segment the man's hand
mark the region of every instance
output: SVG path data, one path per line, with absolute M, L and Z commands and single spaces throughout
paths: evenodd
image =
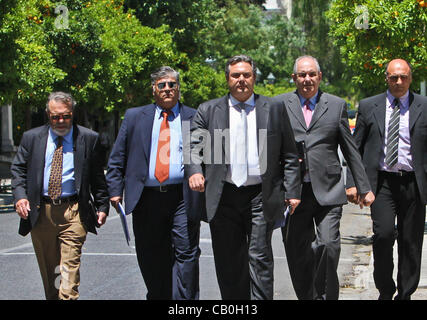
M 290 205 L 291 207 L 290 212 L 291 216 L 294 212 L 297 206 L 300 204 L 301 200 L 299 199 L 287 199 L 286 201 L 285 199 L 285 203 L 288 207 Z
M 205 184 L 205 179 L 203 175 L 199 173 L 195 173 L 197 174 L 193 174 L 189 179 L 189 186 L 191 190 L 200 192 L 204 192 L 205 191 L 204 182 Z
M 348 201 L 352 203 L 357 204 L 359 203 L 359 196 L 357 192 L 357 188 L 355 187 L 351 187 L 347 189 L 346 188 L 346 193 Z
M 120 210 L 118 208 L 118 204 L 122 202 L 122 197 L 120 196 L 115 196 L 110 198 L 110 202 L 116 210 Z
M 30 210 L 30 205 L 28 200 L 26 199 L 21 199 L 17 201 L 15 207 L 16 207 L 16 211 L 21 218 L 26 219 L 28 218 L 28 214 Z
M 362 210 L 363 206 L 370 207 L 373 202 L 374 202 L 375 198 L 374 194 L 370 191 L 369 192 L 361 195 L 359 201 L 359 205 Z
M 101 225 L 105 224 L 107 218 L 107 214 L 104 212 L 97 212 L 98 220 L 99 221 L 97 221 L 100 226 L 103 226 Z

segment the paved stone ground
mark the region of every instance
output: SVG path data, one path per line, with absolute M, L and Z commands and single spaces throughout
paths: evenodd
M 340 293 L 340 300 L 376 300 L 378 297 L 378 292 L 375 286 L 373 278 L 373 265 L 372 246 L 369 239 L 372 235 L 372 224 L 370 216 L 370 210 L 366 208 L 360 209 L 357 205 L 349 204 L 344 207 L 343 217 L 341 221 L 341 241 L 342 247 L 340 263 L 338 268 L 339 272 L 341 288 Z M 427 236 L 425 232 L 424 238 L 423 257 L 420 283 L 418 289 L 412 296 L 412 300 L 427 300 Z M 394 279 L 396 279 L 397 273 L 397 244 L 395 244 L 394 249 L 395 264 Z

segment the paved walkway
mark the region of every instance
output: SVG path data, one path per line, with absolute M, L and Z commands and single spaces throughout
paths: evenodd
M 341 222 L 341 238 L 342 247 L 340 263 L 338 268 L 339 272 L 341 288 L 340 293 L 340 300 L 376 300 L 379 295 L 374 283 L 373 276 L 373 263 L 372 246 L 369 239 L 372 235 L 372 224 L 370 216 L 370 211 L 368 208 L 360 209 L 357 205 L 349 204 L 344 207 L 343 216 Z M 424 240 L 422 266 L 421 273 L 421 277 L 418 289 L 412 296 L 412 300 L 427 300 L 427 234 L 425 231 Z M 396 279 L 397 271 L 397 244 L 395 244 L 394 249 L 395 266 L 394 275 L 394 279 Z

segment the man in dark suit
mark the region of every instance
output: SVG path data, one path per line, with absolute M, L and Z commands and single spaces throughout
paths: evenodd
M 338 153 L 339 145 L 349 167 L 355 178 L 357 189 L 363 199 L 362 204 L 369 206 L 374 198 L 356 146 L 350 132 L 345 101 L 335 96 L 319 91 L 319 86 L 322 76 L 317 60 L 310 56 L 302 56 L 296 60 L 292 77 L 298 90 L 275 97 L 284 103 L 287 110 L 297 143 L 301 151 L 300 155 L 303 179 L 301 204 L 290 218 L 288 227 L 282 230 L 292 282 L 298 299 L 338 299 L 339 287 L 337 272 L 340 250 L 340 236 L 339 229 L 342 207 L 347 201 Z
M 138 263 L 148 291 L 146 299 L 199 299 L 198 269 L 198 263 L 200 252 L 198 245 L 201 211 L 197 209 L 197 203 L 200 199 L 198 194 L 189 190 L 188 185 L 184 180 L 183 155 L 186 139 L 195 110 L 179 103 L 180 90 L 179 73 L 170 67 L 162 67 L 151 75 L 153 95 L 156 103 L 127 110 L 108 163 L 107 180 L 111 203 L 116 207 L 122 200 L 122 194 L 125 193 L 125 214 L 133 213 L 133 225 Z
M 387 92 L 360 101 L 354 136 L 373 190 L 377 198 L 371 207 L 371 216 L 373 223 L 374 280 L 380 294 L 378 299 L 391 299 L 396 291 L 396 285 L 393 279 L 393 247 L 396 236 L 395 221 L 397 216 L 397 232 L 398 254 L 397 299 L 409 299 L 416 289 L 420 278 L 421 258 L 424 230 L 427 193 L 427 98 L 416 94 L 409 90 L 412 79 L 412 68 L 404 59 L 394 59 L 386 66 Z M 348 174 L 347 193 L 350 201 L 357 202 L 358 195 L 355 189 L 353 176 Z
M 186 167 L 190 188 L 200 192 L 205 192 L 207 217 L 210 226 L 216 271 L 222 299 L 273 299 L 273 257 L 271 245 L 271 239 L 274 221 L 283 215 L 285 200 L 292 206 L 292 211 L 299 204 L 300 182 L 298 158 L 292 132 L 286 112 L 279 103 L 275 103 L 269 98 L 254 94 L 255 72 L 256 68 L 251 58 L 243 55 L 230 58 L 226 66 L 226 78 L 230 92 L 227 96 L 205 102 L 200 105 L 192 122 L 191 133 L 191 158 L 190 165 Z
M 96 233 L 95 226 L 104 224 L 109 210 L 108 196 L 104 173 L 100 165 L 100 145 L 97 133 L 78 125 L 73 125 L 73 111 L 75 102 L 71 95 L 61 92 L 54 92 L 49 97 L 46 109 L 50 124 L 25 132 L 11 167 L 13 193 L 17 213 L 21 216 L 19 233 L 24 236 L 30 232 L 40 270 L 47 299 L 77 299 L 79 295 L 78 288 L 80 281 L 79 273 L 81 252 L 88 231 Z M 98 209 L 97 213 L 93 212 L 89 203 L 91 194 L 94 199 L 94 204 Z M 58 272 L 62 277 L 59 288 L 56 280 Z

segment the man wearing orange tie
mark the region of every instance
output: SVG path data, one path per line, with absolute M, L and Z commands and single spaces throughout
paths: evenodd
M 107 182 L 112 205 L 117 208 L 118 203 L 122 201 L 122 195 L 125 191 L 125 214 L 133 213 L 133 225 L 138 263 L 148 291 L 147 299 L 175 300 L 198 299 L 199 294 L 198 275 L 198 261 L 200 253 L 198 246 L 200 219 L 200 211 L 197 207 L 199 196 L 196 192 L 192 192 L 184 182 L 183 155 L 185 134 L 183 134 L 196 111 L 179 103 L 179 73 L 166 65 L 152 74 L 152 87 L 155 103 L 127 110 L 109 159 L 107 174 Z

